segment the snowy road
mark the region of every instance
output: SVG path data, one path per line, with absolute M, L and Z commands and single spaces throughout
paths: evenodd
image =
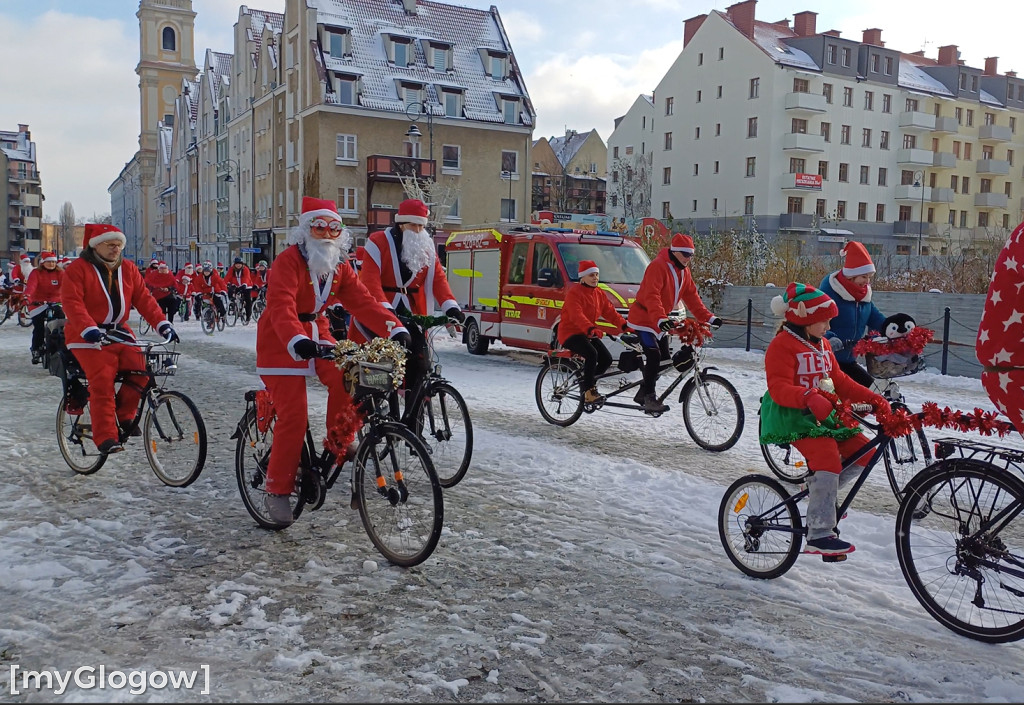
M 495 346 L 482 358 L 447 340 L 440 347 L 444 372 L 466 396 L 476 432 L 474 463 L 465 481 L 445 493 L 445 533 L 433 557 L 414 569 L 392 568 L 379 556 L 340 493 L 281 534 L 259 530 L 241 505 L 234 479 L 232 429 L 243 409 L 242 392 L 254 385 L 254 328 L 232 329 L 207 338 L 193 322 L 182 325 L 181 370 L 171 384 L 197 401 L 210 433 L 210 454 L 202 478 L 185 490 L 166 488 L 152 475 L 137 441 L 93 476 L 77 476 L 64 465 L 53 436 L 60 383 L 28 363 L 28 329 L 0 327 L 0 588 L 4 597 L 0 629 L 0 691 L 5 701 L 72 700 L 520 702 L 1020 701 L 1024 690 L 1024 643 L 989 646 L 954 635 L 925 614 L 902 579 L 893 548 L 894 502 L 881 474 L 871 479 L 843 526 L 858 550 L 846 563 L 829 565 L 805 555 L 785 577 L 765 582 L 748 579 L 731 565 L 720 546 L 715 515 L 726 485 L 748 471 L 766 472 L 756 441 L 756 404 L 764 386 L 759 353 L 714 349 L 709 356 L 740 390 L 747 412 L 746 430 L 736 447 L 719 455 L 699 450 L 687 435 L 677 405 L 661 419 L 596 413 L 563 430 L 543 423 L 532 400 L 538 357 Z M 180 688 L 130 695 L 127 689 L 12 692 L 11 671 L 100 667 L 111 669 L 209 669 L 210 694 Z M 978 381 L 923 373 L 902 385 L 912 405 L 929 399 L 958 408 L 991 407 Z M 311 387 L 315 423 L 321 428 L 326 395 Z

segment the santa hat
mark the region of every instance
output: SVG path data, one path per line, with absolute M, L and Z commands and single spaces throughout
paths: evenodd
M 110 224 L 97 224 L 89 223 L 84 225 L 83 248 L 89 248 L 101 243 L 115 240 L 119 240 L 123 247 L 126 243 L 126 237 L 119 229 Z
M 40 255 L 40 263 L 51 262 L 56 262 L 59 260 L 54 253 L 50 252 L 42 252 Z
M 825 293 L 809 285 L 792 281 L 787 287 L 783 295 L 774 297 L 771 301 L 771 309 L 776 316 L 785 316 L 786 320 L 795 324 L 803 326 L 832 319 L 838 315 L 838 308 L 835 302 Z
M 318 216 L 329 217 L 340 220 L 340 216 L 335 202 L 328 200 L 304 196 L 301 203 L 302 215 L 314 217 Z
M 406 222 L 426 226 L 428 222 L 429 210 L 426 204 L 422 201 L 418 199 L 407 199 L 400 204 L 395 220 L 396 223 L 402 223 Z
M 189 262 L 184 265 L 184 269 L 186 270 L 190 269 L 194 269 L 194 265 L 193 264 Z
M 21 262 L 31 262 L 31 258 L 27 253 L 23 253 L 20 257 Z
M 845 277 L 852 277 L 875 272 L 876 270 L 869 254 L 862 243 L 855 241 L 849 241 L 840 252 L 843 257 L 843 265 L 842 272 Z
M 669 249 L 673 252 L 680 252 L 691 255 L 694 253 L 694 245 L 691 237 L 682 233 L 677 233 L 673 235 Z
M 581 278 L 592 273 L 598 273 L 599 269 L 595 262 L 591 260 L 580 260 L 578 267 L 578 277 Z
M 161 267 L 168 267 L 167 263 L 165 261 L 161 260 L 158 262 L 158 266 Z

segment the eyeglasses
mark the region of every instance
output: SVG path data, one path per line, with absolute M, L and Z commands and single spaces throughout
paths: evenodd
M 314 229 L 329 229 L 333 232 L 340 233 L 343 227 L 341 222 L 336 220 L 329 221 L 317 218 L 311 222 L 311 227 Z
M 693 253 L 688 253 L 676 250 L 675 253 L 680 256 L 687 259 L 691 258 L 693 255 Z

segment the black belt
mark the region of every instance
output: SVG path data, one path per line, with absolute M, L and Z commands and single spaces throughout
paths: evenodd
M 298 319 L 302 322 L 314 322 L 317 318 L 318 314 L 314 313 L 298 313 Z
M 419 287 L 383 287 L 383 291 L 390 293 L 400 293 L 405 294 L 416 293 L 419 291 Z

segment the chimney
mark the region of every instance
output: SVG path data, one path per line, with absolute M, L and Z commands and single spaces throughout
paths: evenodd
M 29 129 L 27 124 L 20 124 L 18 125 L 19 129 L 19 132 L 23 132 L 28 133 Z
M 404 10 L 407 15 L 417 15 L 417 0 L 402 0 Z
M 959 53 L 956 45 L 947 45 L 945 46 L 939 47 L 938 60 L 938 65 L 949 66 L 954 66 L 958 64 Z
M 684 21 L 684 48 L 689 42 L 707 18 L 707 14 L 701 14 Z
M 841 34 L 840 30 L 833 29 L 827 31 L 822 34 L 824 35 L 839 38 Z
M 816 34 L 816 13 L 812 11 L 802 11 L 794 15 L 794 30 L 798 36 L 803 37 L 811 36 Z
M 1015 71 L 1008 71 L 1004 74 L 1008 77 L 1017 77 L 1017 72 Z
M 984 76 L 994 76 L 998 75 L 997 67 L 998 57 L 986 57 L 985 60 Z
M 755 10 L 757 0 L 745 0 L 745 1 L 734 4 L 726 8 L 726 12 L 729 19 L 740 32 L 752 40 L 754 34 Z
M 881 29 L 875 28 L 863 30 L 863 34 L 862 43 L 881 47 L 885 47 L 881 39 Z

